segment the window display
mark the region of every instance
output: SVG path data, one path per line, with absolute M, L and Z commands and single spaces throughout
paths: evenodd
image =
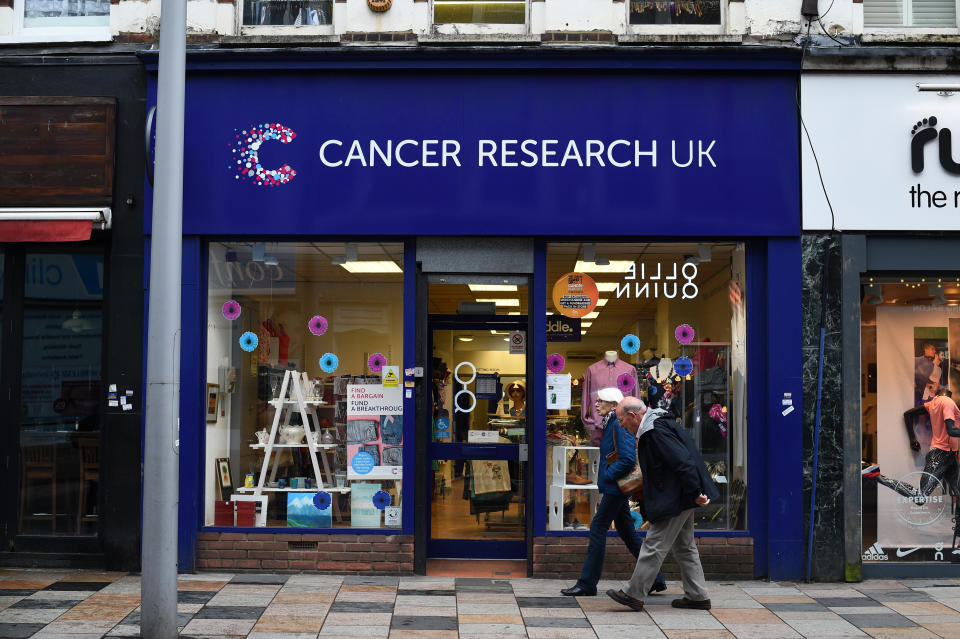
M 743 245 L 729 243 L 595 244 L 554 243 L 547 246 L 548 327 L 547 470 L 548 530 L 587 530 L 597 504 L 596 465 L 606 463 L 595 454 L 603 433 L 596 400 L 600 388 L 616 388 L 625 396 L 639 397 L 651 407 L 667 410 L 697 444 L 722 497 L 696 512 L 698 529 L 746 530 L 746 358 L 745 253 Z M 562 374 L 570 378 L 569 405 L 559 405 L 550 395 Z M 644 520 L 642 499 L 631 502 L 639 528 Z
M 868 277 L 864 282 L 864 297 L 861 305 L 862 337 L 862 370 L 864 374 L 862 428 L 863 561 L 960 561 L 958 521 L 955 498 L 960 494 L 960 466 L 957 455 L 960 432 L 960 413 L 954 393 L 960 384 L 960 284 L 956 277 Z
M 308 243 L 211 243 L 209 253 L 207 370 L 208 384 L 219 392 L 208 395 L 206 439 L 207 475 L 205 509 L 207 525 L 330 528 L 397 526 L 395 509 L 400 506 L 404 414 L 400 378 L 402 343 L 402 244 Z

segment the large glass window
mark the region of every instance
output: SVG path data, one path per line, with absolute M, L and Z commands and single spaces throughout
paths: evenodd
M 721 25 L 723 0 L 629 0 L 629 24 L 634 25 Z
M 547 245 L 547 472 L 548 530 L 587 530 L 598 500 L 597 475 L 600 463 L 599 450 L 601 417 L 596 402 L 599 389 L 616 386 L 625 394 L 640 397 L 650 406 L 667 410 L 697 444 L 722 497 L 696 513 L 696 528 L 745 530 L 747 523 L 745 250 L 742 245 L 727 243 L 559 243 Z M 631 502 L 639 526 L 643 519 L 643 501 Z
M 206 524 L 326 528 L 399 526 L 401 491 L 404 417 L 402 409 L 403 245 L 398 243 L 215 243 L 209 245 L 209 285 L 206 406 Z
M 19 414 L 20 482 L 19 533 L 23 534 L 96 536 L 99 526 L 98 491 L 101 405 L 104 394 L 101 379 L 102 343 L 103 255 L 92 254 L 49 253 L 27 253 L 26 258 L 20 410 Z
M 506 24 L 525 24 L 526 18 L 526 0 L 434 0 L 434 23 L 441 23 Z
M 960 492 L 960 472 L 957 461 L 958 439 L 950 436 L 951 426 L 960 426 L 960 411 L 956 403 L 960 389 L 960 278 L 943 274 L 930 276 L 877 276 L 864 278 L 861 310 L 862 432 L 862 537 L 864 561 L 958 561 L 957 522 L 954 499 Z
M 331 25 L 333 17 L 333 0 L 323 0 L 302 1 L 294 0 L 244 0 L 243 7 L 242 22 L 243 26 L 270 26 L 303 27 Z
M 23 0 L 23 24 L 24 28 L 43 27 L 84 27 L 109 26 L 110 0 Z
M 956 0 L 863 0 L 864 27 L 934 27 L 949 28 L 956 27 Z

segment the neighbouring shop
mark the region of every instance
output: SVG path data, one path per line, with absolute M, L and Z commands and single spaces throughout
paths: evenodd
M 72 565 L 127 570 L 139 568 L 141 376 L 143 129 L 146 80 L 142 65 L 134 55 L 74 56 L 33 56 L 13 53 L 0 57 L 5 70 L 0 81 L 0 264 L 2 271 L 2 406 L 4 427 L 0 432 L 4 461 L 0 474 L 8 488 L 0 500 L 0 565 L 35 566 Z
M 956 215 L 960 185 L 950 131 L 960 120 L 960 100 L 942 86 L 957 82 L 953 76 L 809 74 L 803 78 L 803 115 L 811 132 L 832 208 L 823 195 L 815 163 L 806 149 L 803 161 L 805 267 L 815 311 L 826 302 L 826 328 L 834 338 L 826 350 L 824 375 L 823 463 L 813 550 L 825 578 L 838 578 L 845 569 L 847 578 L 960 575 L 957 523 L 957 439 L 948 437 L 943 420 L 955 417 L 960 383 L 960 277 Z M 821 290 L 825 254 L 831 254 L 826 297 Z M 838 113 L 860 113 L 853 121 L 838 117 Z M 853 148 L 839 138 L 859 140 Z M 814 332 L 818 313 L 808 320 Z M 842 535 L 846 543 L 842 548 L 835 542 Z
M 723 497 L 697 516 L 705 567 L 710 575 L 799 577 L 801 547 L 800 219 L 795 98 L 798 60 L 791 53 L 766 52 L 721 59 L 679 60 L 670 76 L 652 72 L 658 61 L 517 57 L 513 69 L 465 75 L 464 65 L 495 63 L 495 52 L 468 59 L 410 53 L 388 62 L 359 53 L 285 67 L 286 58 L 192 56 L 187 77 L 185 173 L 180 535 L 180 567 L 282 569 L 375 573 L 423 573 L 430 558 L 526 558 L 531 576 L 579 573 L 596 493 L 596 390 L 610 384 L 670 411 L 697 441 Z M 631 566 L 611 542 L 611 565 Z

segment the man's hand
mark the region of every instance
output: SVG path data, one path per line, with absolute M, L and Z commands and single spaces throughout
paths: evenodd
M 920 451 L 921 447 L 921 446 L 918 440 L 913 440 L 910 445 L 912 450 L 915 451 Z
M 705 506 L 710 503 L 710 499 L 704 494 L 700 494 L 695 500 L 698 506 Z

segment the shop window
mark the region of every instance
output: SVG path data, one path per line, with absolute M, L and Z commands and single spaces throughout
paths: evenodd
M 206 455 L 205 524 L 311 528 L 398 528 L 404 448 L 402 399 L 403 245 L 399 243 L 215 243 L 209 246 L 206 408 Z
M 868 28 L 877 27 L 912 27 L 953 28 L 957 26 L 956 17 L 956 0 L 864 0 L 863 4 L 864 18 L 864 26 Z
M 722 25 L 723 0 L 628 0 L 629 24 L 635 26 L 718 25 Z
M 328 27 L 332 25 L 333 19 L 333 0 L 311 0 L 307 1 L 287 0 L 244 0 L 242 4 L 242 27 L 277 27 L 301 30 L 313 27 Z
M 867 277 L 862 282 L 861 328 L 862 466 L 862 527 L 863 557 L 864 562 L 917 561 L 958 561 L 960 552 L 953 554 L 957 544 L 954 497 L 960 494 L 960 474 L 957 463 L 957 438 L 950 438 L 948 419 L 960 426 L 960 411 L 955 403 L 960 391 L 960 277 L 935 276 Z
M 682 425 L 698 447 L 722 497 L 696 513 L 696 527 L 701 530 L 745 530 L 747 525 L 746 350 L 745 252 L 742 245 L 729 243 L 597 244 L 559 243 L 547 245 L 547 406 L 547 530 L 587 530 L 598 501 L 597 472 L 604 460 L 599 455 L 602 418 L 595 403 L 600 388 L 616 387 L 625 395 L 640 397 L 649 407 L 665 409 L 668 416 Z M 643 500 L 630 501 L 638 527 L 643 524 Z
M 434 16 L 434 23 L 485 24 L 504 24 L 523 25 L 526 21 L 526 0 L 434 0 L 433 4 Z
M 7 41 L 20 41 L 109 40 L 110 0 L 23 0 L 14 3 L 14 16 L 13 35 L 1 39 Z

